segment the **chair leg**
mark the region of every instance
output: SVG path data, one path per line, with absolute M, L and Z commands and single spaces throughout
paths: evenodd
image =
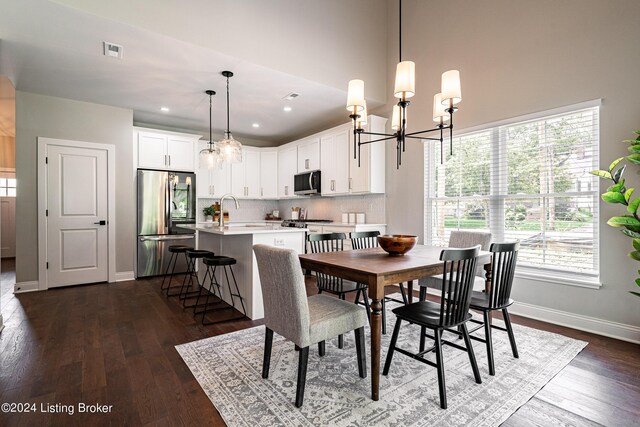
M 161 291 L 165 289 L 165 280 L 169 272 L 169 270 L 171 266 L 171 264 L 174 258 L 175 253 L 171 253 L 167 267 L 165 271 L 161 285 Z
M 341 333 L 338 337 L 338 347 L 339 349 L 343 349 L 344 347 L 344 335 L 342 334 Z M 345 300 L 345 294 L 343 293 L 339 295 L 339 299 L 344 300 Z
M 365 348 L 364 327 L 360 327 L 362 328 L 355 329 L 354 334 L 355 334 L 356 348 L 357 355 L 359 376 L 362 378 L 366 378 L 366 355 Z
M 519 358 L 519 356 L 513 331 L 510 319 L 507 308 L 502 309 L 503 317 L 509 338 L 514 358 Z
M 423 286 L 420 286 L 419 295 L 419 301 L 424 301 L 426 300 L 427 288 Z
M 484 323 L 485 337 L 487 353 L 488 360 L 489 374 L 493 376 L 495 373 L 494 359 L 492 343 L 492 334 L 490 320 L 489 311 L 484 311 L 483 313 Z
M 381 302 L 382 306 L 382 334 L 385 335 L 386 335 L 386 305 L 385 300 L 387 299 L 383 297 Z
M 438 378 L 440 400 L 440 404 L 442 409 L 446 409 L 447 407 L 445 378 L 443 357 L 442 350 L 441 334 L 442 330 L 436 330 L 434 334 L 435 340 L 435 345 L 436 359 Z
M 299 354 L 298 374 L 295 406 L 299 408 L 303 403 L 304 393 L 306 381 L 307 368 L 308 362 L 309 348 L 308 346 L 300 349 Z
M 273 332 L 270 328 L 265 328 L 265 342 L 263 363 L 262 378 L 267 379 L 269 374 L 271 353 L 272 353 Z
M 467 350 L 476 383 L 481 384 L 482 382 L 476 360 L 471 341 L 466 324 L 459 325 L 465 342 L 465 346 Z
M 423 352 L 425 348 L 426 338 L 426 327 L 422 326 L 420 330 L 420 331 L 419 352 Z
M 396 344 L 400 329 L 401 323 L 401 319 L 397 318 L 391 340 L 384 367 L 383 371 L 383 375 L 388 375 L 389 370 L 392 359 L 395 349 Z
M 319 356 L 321 357 L 325 356 L 326 352 L 326 342 L 324 341 L 320 341 L 322 342 L 318 342 L 318 348 Z

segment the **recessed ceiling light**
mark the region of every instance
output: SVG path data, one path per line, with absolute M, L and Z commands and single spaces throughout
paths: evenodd
M 254 128 L 259 128 L 260 126 L 260 124 L 258 123 L 253 123 L 252 126 Z
M 292 108 L 289 106 L 285 106 L 283 109 L 283 111 L 288 112 L 292 111 Z
M 161 111 L 166 113 L 167 112 L 171 111 L 170 110 L 169 107 L 164 106 L 160 108 Z

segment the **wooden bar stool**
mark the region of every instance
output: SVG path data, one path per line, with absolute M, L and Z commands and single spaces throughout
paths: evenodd
M 170 290 L 172 289 L 171 283 L 174 275 L 175 275 L 175 270 L 178 258 L 180 254 L 183 254 L 188 265 L 189 261 L 186 253 L 188 249 L 189 250 L 193 250 L 194 248 L 189 246 L 183 245 L 171 245 L 168 249 L 171 255 L 161 284 L 161 291 L 166 291 L 166 297 L 172 296 L 179 295 L 178 293 L 170 294 Z M 165 281 L 169 276 L 169 280 L 165 288 Z M 178 288 L 178 286 L 174 286 L 173 288 Z M 171 273 L 168 271 L 171 270 Z

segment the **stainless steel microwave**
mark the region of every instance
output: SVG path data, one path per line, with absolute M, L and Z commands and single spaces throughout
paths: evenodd
M 294 193 L 298 195 L 304 195 L 321 194 L 321 173 L 319 169 L 315 171 L 311 171 L 298 174 L 294 175 Z

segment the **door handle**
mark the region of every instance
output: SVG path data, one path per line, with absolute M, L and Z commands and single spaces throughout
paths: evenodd
M 95 225 L 106 225 L 106 220 L 101 220 L 97 222 L 94 222 Z
M 170 155 L 166 156 L 168 157 L 168 166 L 171 166 L 171 159 Z
M 288 186 L 285 186 L 285 195 L 288 195 Z

